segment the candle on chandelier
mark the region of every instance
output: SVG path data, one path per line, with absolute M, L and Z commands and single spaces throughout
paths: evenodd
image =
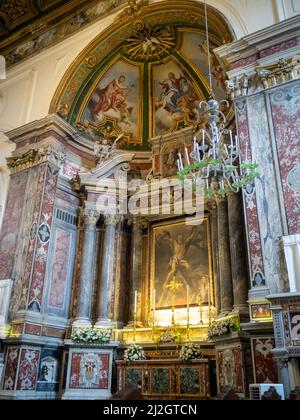
M 180 152 L 179 155 L 177 156 L 179 156 L 180 170 L 182 170 L 183 169 L 183 165 L 182 156 Z
M 187 164 L 190 165 L 190 161 L 187 147 L 185 147 L 185 152 Z

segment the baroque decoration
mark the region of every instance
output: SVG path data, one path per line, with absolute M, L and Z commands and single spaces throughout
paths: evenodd
M 195 125 L 199 118 L 199 103 L 209 99 L 209 72 L 207 68 L 205 34 L 198 22 L 203 19 L 203 7 L 186 1 L 180 2 L 171 1 L 150 5 L 143 1 L 134 1 L 119 15 L 114 23 L 88 46 L 70 68 L 58 88 L 51 105 L 50 112 L 57 112 L 72 125 L 90 139 L 101 142 L 105 137 L 111 146 L 117 137 L 123 134 L 122 140 L 118 141 L 117 147 L 129 150 L 150 150 L 148 139 L 177 131 L 183 128 Z M 211 22 L 210 50 L 233 40 L 224 19 L 215 11 L 208 9 Z M 226 99 L 227 95 L 225 83 L 226 75 L 224 69 L 215 56 L 211 54 L 213 66 L 213 84 L 218 100 Z

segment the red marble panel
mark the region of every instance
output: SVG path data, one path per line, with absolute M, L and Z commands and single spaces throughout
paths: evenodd
M 45 336 L 60 338 L 62 339 L 65 338 L 66 331 L 67 330 L 63 329 L 48 327 L 43 327 L 42 330 L 42 335 Z
M 38 336 L 41 335 L 41 326 L 39 325 L 26 323 L 25 326 L 25 334 L 38 335 Z
M 25 194 L 28 175 L 28 171 L 24 171 L 13 175 L 12 174 L 8 196 L 6 209 L 0 237 L 0 279 L 6 279 L 11 278 L 18 236 L 24 205 Z
M 242 353 L 241 348 L 230 348 L 223 350 L 218 350 L 217 353 L 218 380 L 218 385 L 219 391 L 222 391 L 224 387 L 228 385 L 234 388 L 235 392 L 240 393 L 244 393 L 243 376 Z
M 276 364 L 273 359 L 272 353 L 272 349 L 275 348 L 275 340 L 269 337 L 260 338 L 252 339 L 253 352 L 254 358 L 254 372 L 256 379 L 256 383 L 278 383 L 278 373 Z
M 264 275 L 263 259 L 262 254 L 262 248 L 259 223 L 256 194 L 254 190 L 252 194 L 244 194 L 244 198 L 246 214 L 246 219 L 248 235 L 248 241 L 250 256 L 252 280 L 256 273 L 261 273 Z M 238 131 L 242 158 L 245 162 L 246 158 L 246 148 L 247 150 L 247 159 L 251 160 L 250 136 L 249 132 L 246 102 L 241 102 L 237 104 L 236 111 Z
M 22 348 L 19 366 L 17 386 L 17 390 L 35 390 L 37 377 L 39 359 L 40 355 L 40 350 L 32 348 Z
M 276 139 L 279 164 L 284 197 L 284 201 L 289 229 L 289 234 L 295 234 L 300 232 L 300 182 L 299 184 L 300 171 L 300 83 L 295 84 L 278 90 L 270 96 L 275 135 Z M 292 174 L 295 170 L 295 175 Z M 295 185 L 293 188 L 293 181 Z
M 273 46 L 263 50 L 259 53 L 260 58 L 264 58 L 278 53 L 297 46 L 300 45 L 300 37 L 297 37 L 279 44 Z
M 242 67 L 244 67 L 248 65 L 254 64 L 259 58 L 258 52 L 246 58 L 241 59 L 236 61 L 231 64 L 231 69 L 236 69 Z
M 19 355 L 20 351 L 20 348 L 16 347 L 8 347 L 7 352 L 6 364 L 5 369 L 3 387 L 4 390 L 13 390 L 15 389 L 15 385 L 17 372 Z
M 37 239 L 37 231 L 40 217 L 41 209 L 41 204 L 43 201 L 43 196 L 46 173 L 47 164 L 44 164 L 32 169 L 35 172 L 38 179 L 37 187 L 35 195 L 35 201 L 32 219 L 31 231 L 28 240 L 28 248 L 25 262 L 25 266 L 23 275 L 22 294 L 22 300 L 21 298 L 19 309 L 25 309 L 27 304 L 28 294 L 32 273 L 32 267 L 34 259 L 35 252 Z
M 56 239 L 55 250 L 53 260 L 52 276 L 50 284 L 49 299 L 48 305 L 56 309 L 63 309 L 64 306 L 67 284 L 68 265 L 69 259 L 71 236 L 70 232 L 67 232 L 57 227 L 56 234 Z
M 58 177 L 58 169 L 49 164 L 47 167 L 43 198 L 42 198 L 40 218 L 39 220 L 37 232 L 37 238 L 34 261 L 32 279 L 30 287 L 29 300 L 28 307 L 33 310 L 39 311 L 42 301 L 42 297 L 44 285 L 44 280 L 47 262 L 52 221 L 54 204 Z
M 72 354 L 71 365 L 71 369 L 69 387 L 75 389 L 108 389 L 109 381 L 109 360 L 110 354 L 103 354 L 95 353 L 91 352 L 80 352 Z

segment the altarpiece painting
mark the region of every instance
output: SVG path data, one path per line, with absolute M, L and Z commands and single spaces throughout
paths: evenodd
M 198 305 L 200 300 L 203 304 L 213 304 L 212 299 L 213 294 L 211 262 L 211 249 L 208 218 L 204 218 L 202 223 L 197 225 L 190 225 L 186 224 L 186 219 L 161 223 L 154 226 L 152 231 L 151 286 L 156 291 L 155 308 L 162 309 L 170 308 L 173 303 L 173 299 L 169 286 L 173 279 L 182 285 L 177 289 L 175 307 L 183 307 L 187 305 Z

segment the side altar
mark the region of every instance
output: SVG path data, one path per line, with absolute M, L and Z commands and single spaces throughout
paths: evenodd
M 184 362 L 174 359 L 147 360 L 127 363 L 122 360 L 116 361 L 117 369 L 117 383 L 118 391 L 121 391 L 131 384 L 137 386 L 144 398 L 169 399 L 186 399 L 191 398 L 196 399 L 206 399 L 211 396 L 210 379 L 210 364 L 209 359 L 204 358 L 188 362 Z

